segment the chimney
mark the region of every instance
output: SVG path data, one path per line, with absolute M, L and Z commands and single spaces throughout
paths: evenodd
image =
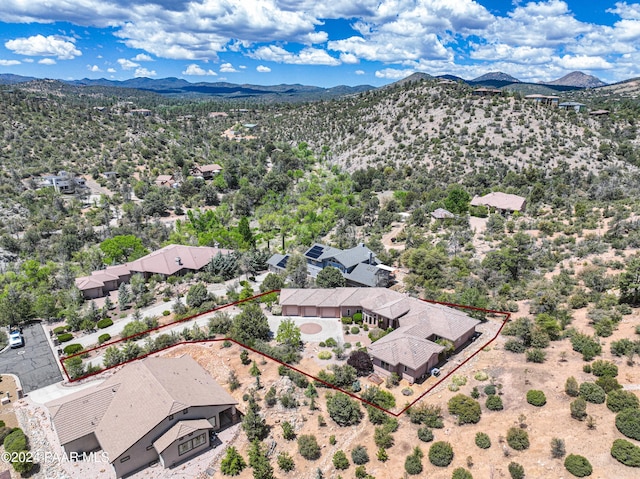
M 175 258 L 175 261 L 177 265 L 182 265 L 182 261 L 180 257 L 179 256 Z
M 369 252 L 369 265 L 373 265 L 374 264 L 373 261 L 373 252 Z

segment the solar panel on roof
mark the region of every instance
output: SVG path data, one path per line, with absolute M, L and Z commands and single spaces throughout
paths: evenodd
M 323 247 L 319 246 L 313 246 L 306 254 L 306 256 L 312 259 L 317 259 L 323 253 L 324 249 Z
M 277 264 L 276 266 L 281 268 L 285 268 L 289 258 L 290 257 L 286 256 L 280 260 Z

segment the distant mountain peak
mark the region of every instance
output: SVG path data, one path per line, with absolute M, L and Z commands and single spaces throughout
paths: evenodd
M 501 72 L 490 72 L 483 75 L 472 80 L 471 81 L 475 83 L 480 82 L 491 81 L 495 81 L 516 83 L 520 83 L 520 80 L 508 74 Z
M 568 86 L 587 88 L 593 88 L 607 85 L 606 83 L 594 76 L 578 71 L 574 71 L 566 75 L 559 79 L 549 82 L 543 83 L 549 85 Z

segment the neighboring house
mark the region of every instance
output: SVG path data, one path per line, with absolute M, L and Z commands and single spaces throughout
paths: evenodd
M 388 285 L 393 268 L 387 266 L 380 263 L 373 252 L 362 243 L 352 248 L 344 250 L 316 243 L 303 254 L 307 262 L 307 268 L 309 275 L 315 278 L 321 270 L 328 266 L 332 266 L 340 270 L 348 286 L 384 287 Z M 284 272 L 290 255 L 274 254 L 267 262 L 270 271 L 277 272 Z
M 338 318 L 362 312 L 364 323 L 371 327 L 395 330 L 368 346 L 376 372 L 387 375 L 395 373 L 412 383 L 426 377 L 431 369 L 443 359 L 442 355 L 446 348 L 437 342 L 443 340 L 450 341 L 456 351 L 462 348 L 472 337 L 479 322 L 462 312 L 450 307 L 428 303 L 385 288 L 336 288 L 334 289 L 283 289 L 280 293 L 280 303 L 283 316 L 312 316 L 328 318 Z
M 555 96 L 551 96 L 538 94 L 532 94 L 530 95 L 526 95 L 524 98 L 528 100 L 533 100 L 534 102 L 553 107 L 557 107 L 559 102 L 559 97 Z
M 120 265 L 110 266 L 102 270 L 94 271 L 88 276 L 80 277 L 75 280 L 76 285 L 86 299 L 94 299 L 105 295 L 117 289 L 123 283 L 128 283 L 132 275 L 138 273 L 143 275 L 147 279 L 155 274 L 161 275 L 165 278 L 176 275 L 180 276 L 192 272 L 197 272 L 203 268 L 218 254 L 226 255 L 231 253 L 231 250 L 209 247 L 196 247 L 180 245 L 169 245 L 137 260 Z
M 455 215 L 447 210 L 442 208 L 438 208 L 432 212 L 431 215 L 434 219 L 444 220 L 445 219 L 450 219 L 455 218 Z
M 69 456 L 101 450 L 105 452 L 118 478 L 159 463 L 161 467 L 170 468 L 208 449 L 211 445 L 211 432 L 219 430 L 238 422 L 237 401 L 211 377 L 209 373 L 188 355 L 177 358 L 151 357 L 128 364 L 100 384 L 74 393 L 46 404 L 50 412 L 53 425 L 65 453 Z
M 476 196 L 471 200 L 471 206 L 486 206 L 490 208 L 494 208 L 503 212 L 524 211 L 526 206 L 526 198 L 516 195 L 499 192 L 492 192 L 482 197 Z
M 156 178 L 155 183 L 155 185 L 161 187 L 173 187 L 176 183 L 176 181 L 173 175 L 160 175 Z
M 86 180 L 82 177 L 76 177 L 65 171 L 60 171 L 55 175 L 43 175 L 38 183 L 38 187 L 42 188 L 49 187 L 53 187 L 56 192 L 67 194 L 74 194 L 78 190 L 86 189 Z
M 483 88 L 478 88 L 474 90 L 473 89 L 473 94 L 477 96 L 497 96 L 502 95 L 502 91 L 498 89 L 490 89 L 482 87 Z
M 572 109 L 576 112 L 582 111 L 580 110 L 585 107 L 585 104 L 569 101 L 571 102 L 563 102 L 558 105 L 560 109 L 564 109 L 567 110 Z
M 210 179 L 222 171 L 222 167 L 217 164 L 209 164 L 211 165 L 195 166 L 193 167 L 190 172 L 193 176 L 200 176 L 204 179 Z
M 606 116 L 610 114 L 610 111 L 608 110 L 600 109 L 598 110 L 594 110 L 589 112 L 589 115 L 594 116 Z
M 150 116 L 152 113 L 152 111 L 148 109 L 133 109 L 129 111 L 132 115 L 145 116 Z

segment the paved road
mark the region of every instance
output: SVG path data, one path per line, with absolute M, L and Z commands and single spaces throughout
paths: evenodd
M 34 323 L 22 329 L 25 342 L 24 347 L 13 349 L 7 349 L 0 353 L 0 374 L 9 373 L 17 375 L 21 382 L 24 393 L 32 391 L 58 382 L 63 379 L 42 327 L 39 323 Z

